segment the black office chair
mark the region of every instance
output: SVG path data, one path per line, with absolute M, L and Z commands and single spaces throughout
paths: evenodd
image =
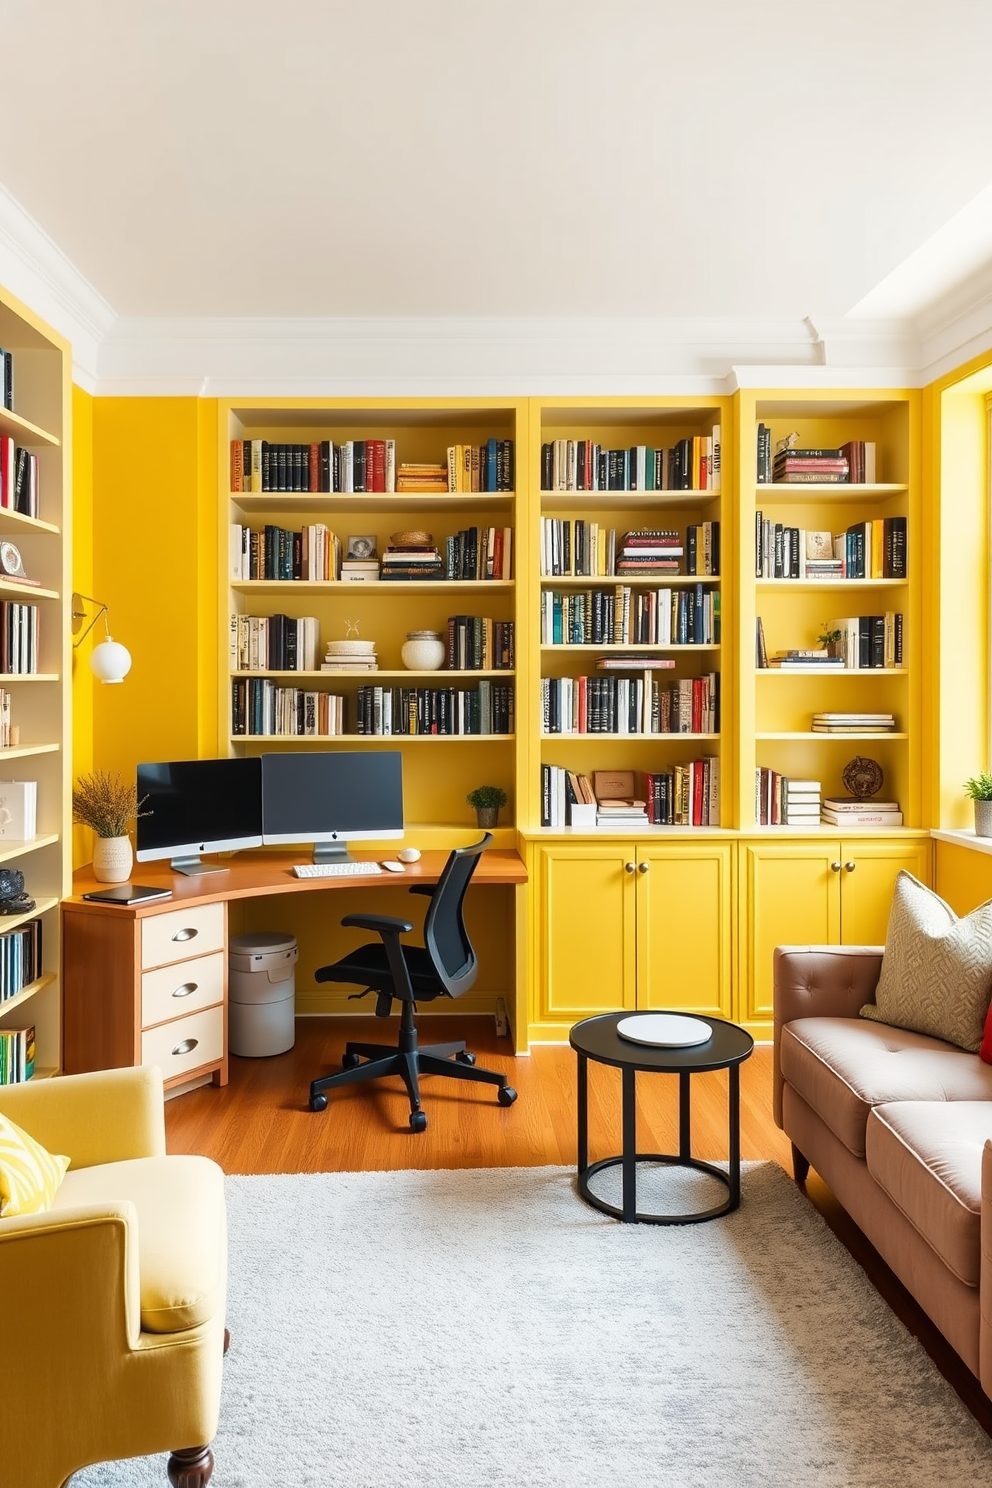
M 452 851 L 436 886 L 415 884 L 410 891 L 432 897 L 424 922 L 424 946 L 411 946 L 400 941 L 415 928 L 410 921 L 378 915 L 350 914 L 340 924 L 379 933 L 381 941 L 360 946 L 335 963 L 316 970 L 315 980 L 357 984 L 377 993 L 376 1016 L 389 1017 L 394 997 L 402 1003 L 398 1046 L 348 1042 L 340 1072 L 313 1080 L 310 1087 L 310 1110 L 321 1111 L 327 1107 L 327 1090 L 367 1080 L 399 1074 L 405 1082 L 411 1102 L 410 1129 L 422 1133 L 428 1124 L 419 1095 L 419 1075 L 434 1074 L 498 1085 L 498 1103 L 510 1107 L 518 1097 L 504 1075 L 476 1066 L 476 1056 L 466 1051 L 464 1040 L 419 1048 L 414 1015 L 414 1003 L 444 996 L 457 998 L 474 985 L 478 963 L 464 924 L 462 901 L 481 855 L 493 840 L 488 832 L 479 843 Z

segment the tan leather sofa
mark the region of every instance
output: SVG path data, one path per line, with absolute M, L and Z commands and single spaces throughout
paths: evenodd
M 774 953 L 774 1118 L 792 1141 L 796 1178 L 801 1182 L 812 1164 L 873 1245 L 983 1385 L 992 1396 L 992 1141 L 992 1067 L 973 1054 L 939 1040 L 858 1017 L 860 1007 L 873 1000 L 882 960 L 882 947 L 784 947 Z
M 60 1488 L 77 1469 L 94 1462 L 171 1451 L 163 1472 L 177 1488 L 205 1488 L 214 1462 L 209 1447 L 217 1427 L 224 1346 L 227 1255 L 223 1173 L 205 1157 L 166 1156 L 162 1076 L 155 1068 L 113 1070 L 0 1088 L 0 1109 L 51 1152 L 68 1155 L 72 1160 L 50 1212 L 0 1219 L 0 1293 L 3 1297 L 3 1346 L 0 1350 L 0 1397 L 11 1437 L 0 1457 L 0 1488 Z

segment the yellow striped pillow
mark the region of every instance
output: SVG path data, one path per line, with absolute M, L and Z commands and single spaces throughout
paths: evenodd
M 51 1154 L 12 1121 L 0 1114 L 0 1217 L 10 1217 L 49 1210 L 70 1162 L 68 1157 Z

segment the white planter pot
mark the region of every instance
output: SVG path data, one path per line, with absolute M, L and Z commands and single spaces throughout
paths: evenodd
M 992 837 L 992 801 L 984 800 L 974 800 L 975 820 L 975 831 L 977 837 Z
M 96 838 L 94 842 L 93 855 L 93 865 L 94 875 L 98 881 L 106 883 L 119 883 L 128 881 L 133 862 L 133 852 L 131 842 L 128 836 L 111 838 Z

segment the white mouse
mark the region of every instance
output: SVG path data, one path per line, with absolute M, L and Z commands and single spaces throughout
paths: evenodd
M 420 850 L 414 847 L 404 847 L 397 854 L 398 859 L 403 863 L 413 863 L 419 860 L 421 856 Z
M 403 863 L 393 860 L 383 860 L 381 864 L 382 868 L 395 873 L 401 873 L 405 871 L 405 867 Z

